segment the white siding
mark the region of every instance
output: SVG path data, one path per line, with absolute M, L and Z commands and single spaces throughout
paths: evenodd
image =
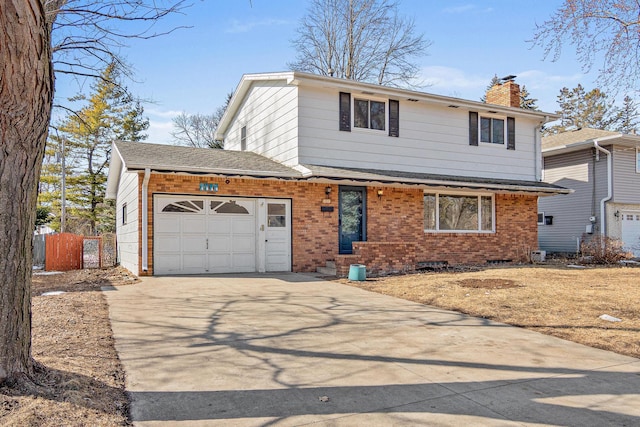
M 544 197 L 539 198 L 538 207 L 539 212 L 544 212 L 545 216 L 553 216 L 553 225 L 539 225 L 538 229 L 539 245 L 541 249 L 553 252 L 568 252 L 575 253 L 577 249 L 577 239 L 581 239 L 590 223 L 589 216 L 596 216 L 597 220 L 595 224 L 594 233 L 600 233 L 600 202 L 607 194 L 607 162 L 606 155 L 600 155 L 600 161 L 595 163 L 595 177 L 596 183 L 595 194 L 593 185 L 594 179 L 593 152 L 591 148 L 580 151 L 544 158 L 544 181 L 574 190 L 573 194 Z
M 399 137 L 389 137 L 387 131 L 375 131 L 352 128 L 351 132 L 339 131 L 338 90 L 301 87 L 299 91 L 299 162 L 320 165 L 430 173 L 448 175 L 526 180 L 535 180 L 535 158 L 534 135 L 536 123 L 531 120 L 516 118 L 516 150 L 507 150 L 505 145 L 481 143 L 477 146 L 469 146 L 469 111 L 462 108 L 458 109 L 400 100 L 400 116 Z M 354 92 L 351 97 L 368 97 Z
M 247 133 L 247 151 L 252 151 L 288 165 L 294 165 L 298 164 L 297 141 L 298 113 L 296 96 L 298 89 L 294 86 L 287 86 L 284 81 L 260 81 L 254 83 L 247 95 L 243 104 L 233 119 L 233 122 L 225 136 L 225 150 L 241 150 L 240 144 L 241 128 L 246 125 Z
M 613 172 L 614 176 L 613 180 L 614 184 L 613 201 L 617 203 L 636 204 L 640 203 L 640 173 L 636 173 L 636 149 L 633 147 L 627 147 L 615 146 L 613 149 Z
M 116 225 L 118 256 L 118 260 L 122 266 L 135 274 L 139 274 L 139 238 L 138 234 L 139 214 L 138 204 L 139 200 L 138 183 L 138 174 L 131 172 L 123 172 L 120 179 L 116 201 Z M 127 221 L 123 225 L 123 205 L 126 203 L 127 209 Z

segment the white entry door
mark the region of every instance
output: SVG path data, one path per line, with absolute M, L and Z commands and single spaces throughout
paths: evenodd
M 624 248 L 632 252 L 636 257 L 640 257 L 640 212 L 627 211 L 629 212 L 621 212 L 621 235 L 624 246 Z
M 265 202 L 266 213 L 265 236 L 265 268 L 267 272 L 291 271 L 291 204 L 290 200 L 285 200 L 267 199 Z

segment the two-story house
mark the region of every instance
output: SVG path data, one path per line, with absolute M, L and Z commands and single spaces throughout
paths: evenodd
M 541 181 L 540 128 L 555 115 L 519 109 L 519 87 L 511 80 L 493 87 L 485 103 L 298 72 L 244 74 L 220 123 L 217 136 L 224 140 L 224 150 L 200 149 L 142 143 L 114 142 L 108 184 L 108 197 L 116 198 L 118 251 L 121 264 L 138 275 L 284 271 L 309 272 L 333 262 L 338 274 L 345 275 L 351 264 L 365 264 L 370 274 L 414 270 L 418 265 L 472 263 L 518 260 L 537 247 L 537 198 L 570 191 Z
M 577 253 L 583 240 L 595 235 L 602 235 L 622 240 L 624 247 L 636 256 L 640 256 L 640 136 L 615 132 L 584 128 L 542 138 L 542 150 L 544 162 L 544 181 L 576 190 L 571 194 L 549 198 L 540 198 L 539 203 L 539 242 L 541 249 L 551 252 Z

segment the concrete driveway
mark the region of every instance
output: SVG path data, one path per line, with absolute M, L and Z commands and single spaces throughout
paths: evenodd
M 127 373 L 127 389 L 132 397 L 132 418 L 137 426 L 289 426 L 293 425 L 350 426 L 572 425 L 577 426 L 640 426 L 640 359 L 622 356 L 505 325 L 373 293 L 299 274 L 148 278 L 137 284 L 106 291 L 117 349 Z

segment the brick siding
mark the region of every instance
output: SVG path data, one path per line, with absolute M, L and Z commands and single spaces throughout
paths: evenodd
M 493 260 L 517 260 L 526 255 L 527 251 L 537 249 L 537 197 L 521 195 L 495 195 L 496 233 L 425 233 L 423 229 L 423 190 L 415 188 L 369 187 L 367 193 L 367 242 L 355 242 L 353 255 L 338 255 L 338 186 L 300 181 L 205 177 L 173 174 L 152 174 L 149 182 L 148 219 L 148 252 L 149 272 L 138 271 L 140 275 L 153 274 L 153 194 L 181 194 L 197 196 L 225 196 L 279 198 L 292 199 L 292 270 L 296 272 L 311 272 L 331 259 L 335 261 L 340 275 L 347 275 L 350 263 L 366 264 L 368 272 L 375 274 L 412 270 L 417 262 L 436 262 L 445 261 L 449 264 L 480 264 Z M 218 191 L 209 193 L 198 190 L 201 182 L 218 184 Z M 334 206 L 334 212 L 321 212 L 321 206 Z M 142 209 L 140 196 L 139 224 L 142 224 Z M 327 186 L 333 188 L 329 196 L 324 194 Z M 382 189 L 384 195 L 377 197 L 377 189 Z M 322 203 L 328 196 L 330 204 Z M 142 175 L 138 186 L 142 188 Z

